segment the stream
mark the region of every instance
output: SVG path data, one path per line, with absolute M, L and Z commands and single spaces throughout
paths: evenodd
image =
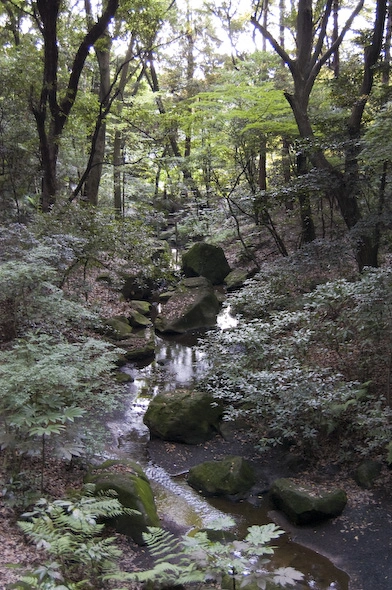
M 123 408 L 114 415 L 107 424 L 113 437 L 113 446 L 107 450 L 109 456 L 119 458 L 131 458 L 140 464 L 149 478 L 155 497 L 158 513 L 164 516 L 166 521 L 172 522 L 182 528 L 194 528 L 207 527 L 208 523 L 223 515 L 230 515 L 235 521 L 235 532 L 239 537 L 244 536 L 249 526 L 266 524 L 273 520 L 267 516 L 271 507 L 267 504 L 256 507 L 248 502 L 233 502 L 220 498 L 205 498 L 196 493 L 186 482 L 184 474 L 170 475 L 166 470 L 150 461 L 148 453 L 149 432 L 143 421 L 144 414 L 152 397 L 159 391 L 169 390 L 178 387 L 191 386 L 202 374 L 205 367 L 202 354 L 195 345 L 200 334 L 188 334 L 165 337 L 156 336 L 156 357 L 147 363 L 130 363 L 121 369 L 134 379 L 126 387 Z M 273 544 L 277 546 L 272 560 L 276 567 L 294 567 L 305 575 L 304 582 L 288 588 L 322 590 L 347 590 L 349 577 L 321 555 L 291 541 L 285 534 Z M 225 309 L 218 319 L 218 328 L 223 329 L 235 321 Z M 172 473 L 176 474 L 176 468 L 174 464 Z

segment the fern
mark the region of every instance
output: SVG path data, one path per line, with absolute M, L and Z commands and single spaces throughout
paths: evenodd
M 212 582 L 221 587 L 225 579 L 230 578 L 234 589 L 238 580 L 242 587 L 254 582 L 260 588 L 267 588 L 268 583 L 284 586 L 293 585 L 303 579 L 303 574 L 292 568 L 281 568 L 274 570 L 266 555 L 272 555 L 274 550 L 269 544 L 271 540 L 279 537 L 283 532 L 273 524 L 261 526 L 253 526 L 248 529 L 248 534 L 243 541 L 221 542 L 211 541 L 206 531 L 177 538 L 170 532 L 154 527 L 144 534 L 144 538 L 151 554 L 155 560 L 154 568 L 145 571 L 116 575 L 113 579 L 130 580 L 141 583 L 152 582 L 160 587 L 172 585 L 181 585 Z
M 44 550 L 54 561 L 48 570 L 48 565 L 41 566 L 45 574 L 42 579 L 67 581 L 72 579 L 72 582 L 60 585 L 31 585 L 32 588 L 82 588 L 87 580 L 92 584 L 97 583 L 106 574 L 114 570 L 121 551 L 115 546 L 115 537 L 102 537 L 104 526 L 99 520 L 116 516 L 125 513 L 135 513 L 136 511 L 123 508 L 114 492 L 94 496 L 94 485 L 88 484 L 83 488 L 82 492 L 71 498 L 66 498 L 50 502 L 43 498 L 36 503 L 33 510 L 23 515 L 25 520 L 18 523 L 23 532 L 40 548 Z M 41 577 L 36 570 L 30 576 L 37 580 Z M 73 583 L 78 578 L 78 585 Z M 25 583 L 22 577 L 20 584 Z M 14 588 L 26 587 L 22 585 Z

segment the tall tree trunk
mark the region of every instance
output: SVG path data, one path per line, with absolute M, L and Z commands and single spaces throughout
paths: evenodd
M 334 0 L 327 0 L 323 14 L 320 20 L 317 40 L 314 36 L 312 5 L 311 0 L 299 0 L 297 16 L 297 50 L 296 59 L 292 59 L 284 49 L 264 27 L 254 18 L 250 19 L 254 25 L 268 40 L 290 70 L 294 84 L 294 93 L 285 93 L 286 98 L 291 106 L 301 137 L 313 140 L 314 134 L 308 111 L 309 98 L 315 81 L 322 67 L 339 48 L 356 15 L 360 12 L 363 6 L 363 0 L 360 0 L 348 19 L 337 38 L 323 54 L 328 22 Z M 365 49 L 363 77 L 358 99 L 353 107 L 347 126 L 349 140 L 345 160 L 345 174 L 337 173 L 321 149 L 312 149 L 308 157 L 317 169 L 329 172 L 331 177 L 331 186 L 336 196 L 343 219 L 350 230 L 362 220 L 358 199 L 359 170 L 358 166 L 359 142 L 363 112 L 373 84 L 374 68 L 381 51 L 387 0 L 377 0 L 376 13 L 371 44 Z M 359 229 L 356 245 L 356 259 L 360 271 L 366 265 L 377 266 L 376 246 L 373 237 Z
M 391 49 L 392 27 L 392 4 L 391 0 L 388 0 L 387 9 L 387 16 L 385 37 L 384 52 L 384 59 L 383 66 L 382 81 L 384 85 L 388 85 L 390 79 L 391 57 Z
M 99 126 L 96 130 L 91 139 L 91 152 L 89 162 L 90 167 L 83 188 L 83 195 L 86 201 L 95 206 L 98 204 L 98 193 L 102 172 L 106 143 L 106 119 L 104 115 L 108 109 L 111 85 L 110 78 L 110 60 L 111 38 L 107 29 L 106 29 L 100 40 L 99 46 L 94 48 L 99 70 L 99 88 L 98 92 L 100 109 Z M 88 25 L 89 31 L 93 25 L 92 8 L 90 0 L 85 0 L 85 7 Z M 107 2 L 103 3 L 106 7 Z
M 266 137 L 262 135 L 260 142 L 259 158 L 258 175 L 258 181 L 259 189 L 264 191 L 267 190 L 267 144 Z
M 121 167 L 123 163 L 123 135 L 120 130 L 116 130 L 114 139 L 113 148 L 113 171 L 114 193 L 114 208 L 116 217 L 118 218 L 122 217 L 123 213 L 123 201 L 122 194 L 123 196 Z
M 301 188 L 298 197 L 300 209 L 301 231 L 301 243 L 310 243 L 316 239 L 316 235 L 315 228 L 312 216 L 311 205 L 309 191 L 305 188 Z M 301 152 L 297 154 L 297 171 L 298 177 L 307 173 L 307 162 L 306 155 Z
M 35 99 L 32 92 L 30 99 L 30 107 L 35 118 L 37 128 L 43 174 L 41 203 L 43 211 L 49 211 L 55 201 L 58 188 L 57 177 L 57 162 L 60 140 L 77 95 L 80 77 L 90 49 L 105 31 L 107 26 L 117 9 L 119 0 L 107 0 L 107 5 L 102 15 L 83 38 L 75 54 L 68 81 L 68 85 L 60 102 L 58 94 L 58 49 L 57 26 L 58 18 L 62 0 L 37 0 L 36 5 L 40 28 L 43 38 L 44 67 L 42 84 L 39 98 Z
M 339 34 L 339 26 L 338 22 L 339 12 L 339 0 L 333 0 L 333 24 L 332 43 L 335 43 L 337 41 Z M 339 77 L 340 69 L 340 55 L 338 47 L 334 53 L 333 52 L 332 66 L 334 77 L 337 78 Z

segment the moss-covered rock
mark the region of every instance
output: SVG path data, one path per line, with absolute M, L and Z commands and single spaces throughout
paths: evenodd
M 357 468 L 354 473 L 354 478 L 356 482 L 359 486 L 363 488 L 368 489 L 372 488 L 375 481 L 381 474 L 381 465 L 378 461 L 368 460 L 360 464 Z
M 215 403 L 211 395 L 201 392 L 183 389 L 158 394 L 151 401 L 144 417 L 144 422 L 149 429 L 152 437 L 160 438 L 164 440 L 194 444 L 206 441 L 217 432 L 223 409 L 220 405 Z
M 133 514 L 124 514 L 110 520 L 110 524 L 114 526 L 117 531 L 130 537 L 138 544 L 144 544 L 143 535 L 149 526 L 159 526 L 159 520 L 151 487 L 148 479 L 140 465 L 132 461 L 120 461 L 106 461 L 91 472 L 85 480 L 89 483 L 94 483 L 96 487 L 96 492 L 113 490 L 117 493 L 119 502 L 125 507 L 138 512 Z
M 121 347 L 124 351 L 124 357 L 129 361 L 138 360 L 153 357 L 155 353 L 155 337 L 153 329 L 148 329 L 138 331 L 132 334 L 125 340 L 121 342 Z
M 133 309 L 131 309 L 130 312 L 128 320 L 131 326 L 135 328 L 146 328 L 152 326 L 152 323 L 150 319 L 144 315 Z
M 233 291 L 242 287 L 244 283 L 249 276 L 249 274 L 246 270 L 240 269 L 234 269 L 225 277 L 224 282 L 228 291 Z
M 114 377 L 117 383 L 122 384 L 128 383 L 133 381 L 134 380 L 132 376 L 122 371 L 115 371 L 114 373 Z
M 213 496 L 222 495 L 231 496 L 245 493 L 255 484 L 256 480 L 253 469 L 247 461 L 241 457 L 237 456 L 231 456 L 219 461 L 210 461 L 202 463 L 193 467 L 189 471 L 188 484 L 206 496 Z
M 344 490 L 338 489 L 328 492 L 319 491 L 295 483 L 289 479 L 283 478 L 277 480 L 271 485 L 270 494 L 271 499 L 276 506 L 285 513 L 288 518 L 296 525 L 308 524 L 329 518 L 335 517 L 341 514 L 345 507 L 347 502 L 347 496 Z
M 106 330 L 107 335 L 114 340 L 120 341 L 124 340 L 128 338 L 132 332 L 132 328 L 129 323 L 127 319 L 124 317 L 117 316 L 112 318 L 105 320 Z
M 221 305 L 210 282 L 202 277 L 184 279 L 185 280 L 179 284 L 178 289 L 163 306 L 155 321 L 155 327 L 157 331 L 164 333 L 184 333 L 192 330 L 211 327 L 215 325 L 217 316 Z
M 141 314 L 146 316 L 150 314 L 151 310 L 151 305 L 152 304 L 147 301 L 139 300 L 131 300 L 130 303 L 131 308 Z
M 231 270 L 223 250 L 221 247 L 202 242 L 198 242 L 191 247 L 182 257 L 182 270 L 187 277 L 198 276 L 202 276 L 206 278 L 213 284 L 222 284 L 225 278 Z

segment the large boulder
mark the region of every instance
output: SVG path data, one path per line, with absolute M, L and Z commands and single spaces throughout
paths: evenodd
M 270 494 L 271 499 L 276 506 L 285 513 L 289 520 L 298 525 L 308 524 L 322 520 L 339 516 L 345 508 L 347 501 L 347 496 L 344 490 L 338 488 L 329 492 L 317 491 L 312 488 L 297 484 L 289 479 L 283 478 L 277 480 L 271 485 Z
M 211 395 L 201 392 L 182 389 L 171 392 L 161 393 L 155 396 L 151 401 L 144 416 L 144 423 L 149 428 L 151 436 L 165 440 L 190 444 L 197 444 L 208 440 L 218 431 L 223 409 L 219 404 L 215 403 Z
M 136 462 L 119 460 L 117 461 L 107 461 L 97 467 L 87 476 L 86 481 L 95 484 L 96 493 L 103 491 L 114 490 L 122 506 L 138 512 L 133 514 L 124 514 L 111 519 L 110 523 L 117 531 L 130 537 L 138 544 L 144 544 L 143 533 L 151 526 L 159 526 L 159 520 L 152 491 L 147 477 L 141 467 Z
M 187 278 L 179 284 L 178 288 L 163 307 L 155 320 L 155 327 L 157 331 L 164 333 L 184 333 L 192 330 L 211 327 L 215 325 L 217 316 L 220 308 L 220 303 L 210 282 L 203 277 Z
M 225 278 L 231 270 L 224 253 L 221 247 L 202 242 L 198 242 L 191 247 L 182 257 L 182 269 L 186 277 L 198 276 L 202 276 L 206 278 L 213 284 L 222 284 Z
M 204 495 L 209 496 L 216 496 L 220 495 L 231 496 L 245 493 L 255 484 L 256 480 L 254 472 L 249 463 L 241 457 L 237 456 L 230 456 L 222 460 L 205 462 L 192 467 L 189 471 L 188 480 L 188 484 Z

